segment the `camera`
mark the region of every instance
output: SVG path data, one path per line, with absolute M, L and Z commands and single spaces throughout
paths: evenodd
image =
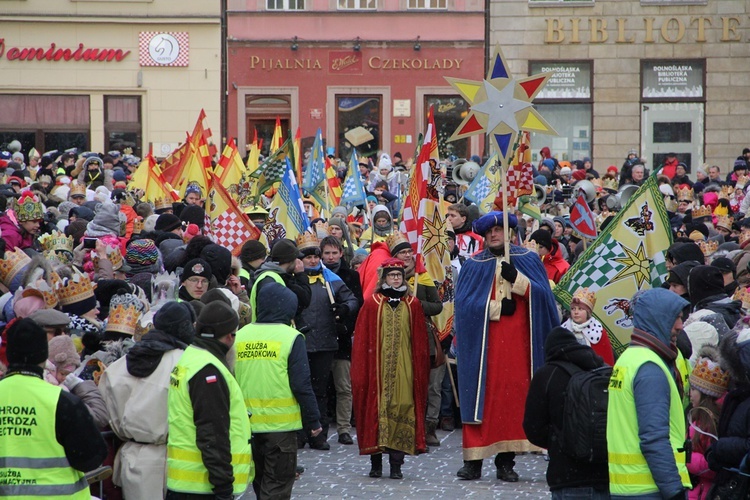
M 83 248 L 86 249 L 92 249 L 96 248 L 96 244 L 97 240 L 96 238 L 83 238 Z

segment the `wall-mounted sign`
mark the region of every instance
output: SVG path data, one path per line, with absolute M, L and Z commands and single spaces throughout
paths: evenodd
M 186 32 L 141 32 L 139 35 L 139 62 L 141 66 L 158 66 L 185 67 L 189 65 L 189 34 Z
M 51 43 L 48 48 L 10 47 L 6 47 L 5 39 L 0 37 L 0 59 L 4 56 L 7 60 L 12 61 L 18 60 L 29 61 L 35 60 L 42 61 L 69 61 L 106 62 L 113 61 L 120 62 L 131 52 L 130 50 L 114 49 L 86 48 L 83 43 L 79 43 L 77 48 L 73 49 L 69 48 L 58 48 L 55 43 Z
M 393 99 L 393 117 L 411 117 L 411 99 Z
M 695 99 L 704 97 L 703 83 L 704 79 L 704 60 L 661 60 L 659 61 L 642 61 L 642 97 L 651 99 L 670 98 L 684 98 Z
M 329 51 L 329 63 L 328 68 L 329 74 L 362 75 L 363 68 L 362 57 L 360 53 L 349 51 Z
M 536 99 L 591 99 L 591 63 L 587 61 L 574 61 L 572 62 L 554 62 L 550 63 L 538 62 L 531 62 L 530 67 L 530 74 L 535 74 L 549 72 L 554 72 L 553 76 L 550 78 L 545 86 L 536 97 Z

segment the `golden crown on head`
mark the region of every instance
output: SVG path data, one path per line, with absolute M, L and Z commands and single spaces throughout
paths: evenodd
M 730 231 L 732 230 L 732 226 L 734 221 L 733 217 L 728 216 L 724 215 L 719 215 L 721 216 L 717 216 L 717 220 L 716 227 L 721 227 Z
M 15 248 L 14 251 L 6 251 L 4 259 L 0 260 L 0 281 L 8 288 L 18 273 L 22 271 L 24 267 L 30 263 L 31 258 L 27 255 L 19 248 Z
M 735 190 L 734 186 L 728 185 L 724 185 L 721 187 L 721 191 L 719 197 L 721 198 L 730 199 Z
M 596 301 L 596 297 L 595 292 L 591 291 L 587 288 L 579 288 L 573 295 L 573 299 L 581 302 L 587 306 L 593 311 Z
M 296 236 L 296 242 L 298 250 L 302 251 L 303 249 L 310 248 L 319 248 L 319 240 L 316 234 L 306 231 L 305 231 Z
M 58 304 L 59 300 L 57 295 L 55 292 L 55 284 L 60 281 L 60 277 L 56 272 L 52 271 L 50 275 L 50 280 L 52 285 L 48 284 L 44 279 L 40 279 L 28 285 L 27 290 L 23 293 L 25 297 L 28 292 L 30 295 L 32 290 L 38 292 L 42 297 L 45 302 L 47 308 L 55 308 Z
M 44 218 L 45 212 L 45 207 L 38 197 L 30 191 L 23 192 L 18 200 L 12 200 L 11 207 L 15 214 L 17 221 L 22 222 L 40 220 Z
M 405 234 L 399 231 L 396 231 L 386 237 L 386 243 L 391 253 L 392 253 L 395 248 L 403 243 L 410 244 L 409 240 Z
M 613 178 L 605 178 L 602 182 L 602 186 L 603 188 L 608 190 L 615 191 L 615 193 L 618 189 L 618 183 L 617 179 Z
M 538 252 L 538 243 L 534 240 L 529 240 L 525 242 L 524 241 L 523 246 L 527 249 L 534 252 Z
M 692 202 L 694 199 L 694 192 L 692 188 L 687 185 L 683 185 L 686 187 L 677 187 L 675 190 L 676 199 L 679 201 L 687 201 Z
M 111 262 L 113 271 L 117 271 L 121 269 L 124 262 L 122 254 L 119 248 L 106 245 L 105 249 L 107 261 L 108 260 Z M 94 254 L 92 259 L 98 266 L 98 255 Z
M 717 251 L 719 245 L 718 241 L 714 240 L 707 241 L 699 241 L 697 242 L 703 254 L 707 257 L 711 255 Z
M 38 240 L 41 245 L 44 252 L 66 251 L 72 253 L 74 248 L 74 240 L 72 236 L 65 236 L 65 234 L 59 231 L 53 231 L 52 233 L 41 235 Z
M 132 336 L 135 334 L 137 324 L 140 318 L 141 314 L 136 306 L 132 304 L 127 304 L 119 303 L 110 309 L 106 329 L 107 331 L 120 332 Z
M 711 217 L 712 213 L 711 207 L 707 205 L 703 205 L 703 206 L 692 209 L 692 218 L 693 220 L 704 217 Z
M 73 276 L 60 281 L 57 286 L 56 290 L 60 306 L 65 306 L 79 302 L 87 298 L 94 296 L 94 286 L 86 274 L 80 272 L 75 270 Z
M 750 309 L 750 288 L 740 287 L 736 290 L 732 300 L 738 300 L 742 302 L 742 306 L 745 310 Z
M 79 195 L 86 196 L 87 190 L 86 185 L 76 180 L 75 180 L 70 183 L 69 197 L 71 198 L 74 196 Z
M 155 209 L 156 210 L 161 210 L 168 209 L 172 208 L 172 203 L 170 199 L 165 197 L 166 198 L 157 198 L 153 201 Z
M 144 225 L 144 221 L 143 218 L 139 217 L 133 221 L 133 234 L 140 234 L 143 230 Z

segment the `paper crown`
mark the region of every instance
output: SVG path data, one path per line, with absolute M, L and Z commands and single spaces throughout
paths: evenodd
M 37 177 L 36 181 L 40 183 L 44 183 L 51 184 L 52 182 L 52 177 L 49 175 L 41 175 Z
M 378 269 L 381 275 L 382 276 L 391 270 L 401 270 L 402 272 L 405 270 L 405 266 L 404 262 L 399 259 L 391 257 L 382 262 Z
M 133 222 L 133 234 L 140 234 L 143 230 L 144 225 L 144 221 L 143 218 L 139 217 L 140 218 L 136 218 Z
M 30 263 L 31 258 L 18 248 L 13 251 L 5 251 L 5 259 L 0 260 L 0 280 L 8 289 L 10 286 L 15 277 Z
M 706 217 L 711 217 L 712 213 L 711 207 L 707 205 L 702 206 L 697 208 L 692 209 L 692 219 L 695 220 L 699 218 Z
M 43 204 L 36 195 L 35 195 L 28 191 L 23 192 L 18 200 L 14 200 L 12 204 L 12 208 L 16 215 L 17 221 L 21 222 L 39 220 L 44 219 L 45 209 Z
M 735 189 L 733 186 L 729 185 L 724 185 L 721 187 L 720 196 L 718 197 L 728 199 L 732 196 L 733 192 L 734 194 Z
M 105 250 L 106 254 L 106 258 L 111 262 L 113 271 L 117 271 L 123 268 L 124 260 L 122 254 L 119 248 L 113 247 L 107 245 Z M 92 260 L 97 266 L 98 264 L 99 258 L 97 254 L 93 253 Z
M 83 300 L 94 296 L 94 286 L 86 275 L 75 270 L 73 276 L 65 279 L 58 283 L 56 291 L 58 296 L 59 304 L 63 306 L 74 304 Z
M 742 302 L 742 307 L 746 310 L 750 309 L 750 288 L 740 287 L 736 290 L 732 300 L 738 300 Z
M 75 180 L 70 183 L 69 199 L 75 196 L 86 196 L 87 189 L 85 184 Z
M 729 231 L 731 231 L 734 220 L 732 217 L 723 215 L 717 217 L 716 228 L 721 227 Z
M 396 249 L 404 244 L 411 246 L 407 236 L 399 231 L 395 231 L 395 232 L 387 236 L 386 243 L 392 256 L 394 254 Z
M 309 248 L 319 248 L 320 243 L 316 233 L 314 234 L 307 231 L 304 231 L 297 236 L 296 241 L 297 247 L 299 251 Z
M 692 188 L 686 184 L 678 186 L 675 190 L 675 196 L 678 201 L 685 201 L 692 202 L 694 199 L 694 192 Z
M 708 241 L 698 241 L 698 244 L 703 254 L 707 257 L 711 255 L 717 251 L 719 245 L 717 240 L 710 240 Z
M 529 240 L 525 242 L 524 241 L 523 246 L 527 249 L 534 252 L 538 252 L 538 243 L 534 240 Z
M 617 192 L 618 190 L 618 183 L 617 179 L 613 178 L 604 178 L 602 181 L 602 187 L 607 190 Z
M 158 273 L 152 280 L 151 301 L 151 305 L 155 307 L 159 303 L 166 301 L 177 300 L 176 292 L 179 288 L 180 282 L 179 277 L 174 273 Z
M 587 288 L 579 288 L 573 295 L 572 299 L 581 303 L 586 306 L 587 306 L 592 312 L 596 303 L 596 297 L 595 293 Z
M 155 209 L 156 210 L 163 210 L 172 208 L 172 203 L 170 199 L 165 197 L 166 198 L 157 198 L 153 201 Z
M 58 304 L 59 300 L 55 291 L 56 285 L 61 281 L 59 275 L 53 271 L 50 274 L 50 280 L 52 285 L 48 284 L 43 278 L 29 284 L 23 292 L 23 296 L 34 295 L 40 296 L 45 302 L 47 308 L 55 308 Z
M 136 330 L 136 326 L 141 315 L 136 306 L 132 304 L 117 304 L 110 309 L 106 329 L 109 332 L 118 332 L 133 336 Z
M 689 378 L 691 386 L 705 394 L 714 397 L 720 397 L 727 392 L 729 381 L 729 375 L 727 371 L 722 370 L 719 364 L 706 357 L 699 357 L 693 370 Z
M 72 254 L 74 247 L 74 240 L 72 236 L 65 236 L 61 231 L 53 231 L 52 233 L 46 234 L 39 237 L 39 242 L 41 245 L 44 253 L 50 252 L 66 251 Z

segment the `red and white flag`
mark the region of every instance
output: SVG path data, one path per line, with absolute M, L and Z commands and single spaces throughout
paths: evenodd
M 261 235 L 259 230 L 240 209 L 235 201 L 220 182 L 213 182 L 213 187 L 208 201 L 209 205 L 206 212 L 211 220 L 211 232 L 216 243 L 230 250 L 234 256 L 238 256 L 242 246 L 249 239 L 258 240 Z
M 597 236 L 597 232 L 595 220 L 595 216 L 590 208 L 583 195 L 580 194 L 570 211 L 570 221 L 574 230 L 584 237 L 590 239 L 595 239 Z

